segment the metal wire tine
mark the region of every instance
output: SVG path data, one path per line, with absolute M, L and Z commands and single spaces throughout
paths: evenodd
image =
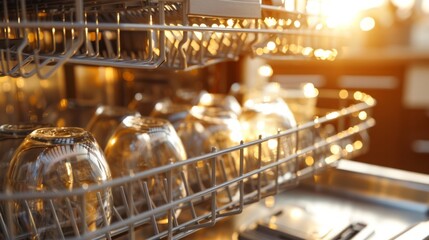
M 213 225 L 215 224 L 217 205 L 216 207 L 217 193 L 215 190 L 213 190 L 211 198 L 212 217 Z M 214 187 L 216 186 L 216 169 L 217 157 L 213 157 L 211 161 L 212 162 L 211 177 L 211 186 Z M 217 151 L 216 148 L 217 147 L 212 147 L 212 151 L 210 152 L 214 153 Z
M 71 203 L 69 197 L 66 197 L 66 204 L 69 212 L 69 216 L 70 216 L 72 226 L 75 236 L 79 237 L 80 236 L 79 229 L 77 225 L 77 220 L 76 222 L 75 214 L 71 205 Z
M 113 48 L 111 43 L 108 39 L 106 31 L 103 31 L 102 33 L 103 37 L 102 38 L 104 41 L 105 47 L 107 51 L 107 56 L 104 57 L 108 58 L 112 58 L 114 57 L 114 53 Z
M 143 184 L 144 190 L 144 197 L 145 197 L 148 209 L 148 211 L 152 211 L 153 209 L 152 204 L 152 200 L 151 200 L 148 188 L 147 182 L 145 180 Z M 159 231 L 155 215 L 152 215 L 150 216 L 153 228 L 154 231 L 156 235 L 159 234 Z
M 160 191 L 162 197 L 164 201 L 164 202 L 168 202 L 167 189 L 165 187 L 168 185 L 163 185 L 163 182 L 160 180 L 158 175 L 155 175 L 154 177 L 156 185 L 157 186 L 161 189 L 164 189 L 164 191 Z
M 212 213 L 207 216 L 210 217 L 209 221 L 202 224 L 194 225 L 181 229 L 184 231 L 192 230 L 201 228 L 214 226 L 216 222 L 216 211 L 217 213 L 216 204 L 216 192 L 214 189 L 211 195 L 211 212 Z M 215 178 L 216 172 L 216 165 L 217 157 L 211 158 L 211 162 L 213 166 L 211 169 L 212 178 L 211 186 L 214 187 L 216 186 L 216 181 L 212 179 L 214 178 Z M 216 148 L 212 146 L 212 153 L 216 152 Z
M 167 188 L 167 195 L 168 199 L 167 203 L 171 203 L 173 200 L 173 195 L 172 190 L 173 192 L 172 181 L 172 169 L 170 168 L 166 175 L 167 175 L 167 179 L 165 179 L 165 181 Z M 174 207 L 171 208 L 173 209 L 169 209 L 168 212 L 168 239 L 172 240 L 171 239 L 173 238 L 173 230 L 172 232 L 173 227 L 173 223 L 172 218 L 174 214 L 173 211 Z M 169 161 L 170 166 L 173 162 L 173 161 L 171 158 Z
M 223 160 L 224 160 L 221 156 L 220 161 L 220 165 L 222 176 L 226 183 L 227 180 L 228 182 L 228 180 L 225 168 L 225 164 Z M 226 186 L 226 189 L 228 197 L 230 202 L 232 202 L 232 194 L 230 190 L 229 186 Z
M 232 210 L 227 211 L 229 212 L 219 213 L 217 215 L 217 217 L 221 217 L 230 216 L 238 214 L 242 212 L 242 206 L 240 202 L 237 209 L 237 205 L 229 207 L 231 208 L 235 208 Z M 220 159 L 220 160 L 222 171 L 225 181 L 228 181 L 225 170 L 223 158 Z M 232 196 L 229 186 L 226 186 L 227 194 L 228 192 L 229 201 L 230 203 L 233 202 Z M 242 182 L 241 180 L 241 184 L 242 186 Z M 244 192 L 244 189 L 243 190 Z
M 1 230 L 4 235 L 5 239 L 11 239 L 7 230 L 7 227 L 3 217 L 3 210 L 2 212 L 0 208 L 0 224 Z
M 109 224 L 108 218 L 105 211 L 103 202 L 101 196 L 100 192 L 97 191 L 96 193 L 99 206 L 100 206 L 103 218 L 103 219 L 105 226 L 108 226 Z M 109 231 L 107 231 L 105 235 L 108 240 L 111 240 L 111 235 Z
M 218 41 L 219 47 L 219 51 L 218 50 L 217 54 L 218 56 L 220 51 L 220 53 L 226 52 L 228 52 L 224 50 L 225 46 L 223 42 L 225 38 L 226 33 L 220 33 L 221 35 Z
M 164 188 L 167 195 L 167 200 L 166 202 L 167 204 L 172 202 L 173 200 L 173 199 L 170 201 L 170 197 L 168 192 L 170 191 L 168 190 L 169 184 L 169 180 L 166 178 L 165 177 L 163 182 L 165 187 Z M 178 222 L 176 217 L 175 214 L 172 214 L 171 218 L 173 226 L 178 226 Z M 172 207 L 172 208 L 168 210 L 168 213 L 173 212 L 176 210 L 176 207 Z M 170 202 L 168 202 L 169 200 Z M 168 176 L 168 173 L 167 174 Z M 172 195 L 172 192 L 171 193 Z
M 188 66 L 186 51 L 185 52 L 184 46 L 189 39 L 189 32 L 187 31 L 183 31 L 183 35 L 181 41 L 180 41 L 178 46 L 178 50 L 180 54 L 180 61 L 179 66 L 184 69 L 186 69 Z M 183 1 L 182 23 L 183 26 L 189 26 L 189 20 L 187 16 L 186 11 L 188 8 L 188 1 Z
M 258 172 L 257 179 L 257 197 L 258 201 L 261 200 L 261 172 Z M 262 144 L 260 141 L 258 144 L 258 169 L 261 169 L 262 163 Z M 262 139 L 262 135 L 259 135 L 258 139 L 260 140 Z
M 28 42 L 28 31 L 29 31 L 26 27 L 23 31 L 24 34 L 23 39 L 24 39 L 20 45 L 17 49 L 18 66 L 19 74 L 24 77 L 29 77 L 31 74 L 26 73 L 23 68 L 24 64 L 23 51 L 26 46 L 27 46 Z M 22 21 L 21 21 L 24 25 L 27 21 L 26 6 L 25 0 L 22 0 L 20 1 L 21 5 L 22 17 L 21 15 Z
M 186 176 L 184 172 L 185 171 L 181 171 L 181 177 L 184 184 L 186 195 L 186 196 L 190 196 L 191 195 L 187 179 L 186 180 Z M 195 219 L 197 217 L 193 202 L 191 199 L 189 202 L 189 205 L 191 209 L 191 214 L 193 219 Z
M 311 139 L 312 145 L 312 146 L 315 146 L 315 147 L 314 151 L 313 149 L 311 153 L 311 154 L 313 157 L 313 163 L 311 167 L 312 169 L 312 174 L 315 174 L 317 170 L 316 164 L 318 163 L 318 161 L 316 162 L 316 156 L 318 159 L 318 153 L 317 153 L 319 149 L 317 148 L 316 148 L 316 137 L 317 131 L 314 125 L 311 129 L 311 133 L 312 141 Z
M 275 193 L 276 195 L 279 191 L 279 185 L 278 181 L 279 175 L 279 165 L 276 165 L 275 176 Z M 279 161 L 280 151 L 281 138 L 279 137 L 277 137 L 277 141 L 276 156 L 276 162 L 278 162 Z M 281 134 L 280 133 L 280 129 L 277 130 L 277 135 Z
M 174 37 L 174 38 L 173 42 L 169 45 L 167 45 L 169 49 L 169 51 L 167 57 L 168 61 L 167 63 L 168 67 L 174 67 L 175 63 L 179 50 L 175 48 L 175 45 L 178 40 Z M 168 31 L 172 33 L 171 34 L 173 37 L 174 35 L 172 31 Z
M 121 57 L 121 32 L 119 27 L 117 30 L 117 59 L 120 59 Z M 118 27 L 121 23 L 120 14 L 118 11 L 116 14 L 117 21 Z
M 82 235 L 84 235 L 87 231 L 86 214 L 87 216 L 86 209 L 86 205 L 87 203 L 86 198 L 84 193 L 80 198 L 81 198 L 80 204 L 81 210 L 81 221 Z
M 12 239 L 14 239 L 15 235 L 15 229 L 13 224 L 13 220 L 12 211 L 13 205 L 12 201 L 8 200 L 7 200 L 5 205 L 6 209 L 5 210 L 8 233 L 9 233 L 9 237 Z M 6 195 L 12 195 L 12 193 L 9 186 L 6 186 L 6 192 L 5 190 Z
M 55 36 L 56 30 L 53 26 L 51 30 L 52 36 L 52 51 L 50 53 L 51 55 L 56 53 L 56 38 Z M 51 16 L 51 21 L 53 21 L 53 16 Z
M 124 186 L 120 186 L 120 192 L 122 200 L 123 205 L 125 208 L 126 213 L 128 213 L 130 210 L 128 203 L 128 201 L 126 195 Z
M 239 200 L 239 208 L 240 212 L 242 212 L 244 204 L 244 179 L 242 179 L 239 183 L 239 189 L 240 193 Z M 239 176 L 242 177 L 244 173 L 244 149 L 242 146 L 239 151 L 240 166 L 239 169 Z M 241 147 L 244 143 L 244 142 L 242 139 L 240 142 Z
M 210 33 L 207 32 L 201 32 L 201 39 L 195 42 L 197 42 L 199 41 L 198 45 L 201 46 L 199 52 L 197 52 L 198 60 L 197 60 L 199 65 L 202 65 L 204 62 L 204 57 L 207 49 L 204 47 L 204 43 L 203 45 L 206 36 Z M 211 45 L 210 44 L 211 38 L 210 38 L 207 43 L 207 48 Z
M 166 54 L 165 43 L 166 42 L 165 35 L 165 31 L 163 30 L 159 30 L 159 39 L 160 43 L 159 50 L 160 50 L 158 63 L 160 63 L 164 62 L 166 58 Z M 159 21 L 161 25 L 165 25 L 165 8 L 164 10 L 165 2 L 162 0 L 160 1 L 159 2 Z
M 114 207 L 112 209 L 115 216 L 118 220 L 122 221 L 123 219 L 118 211 L 116 206 L 112 206 Z
M 60 54 L 64 55 L 66 53 L 67 45 L 66 29 L 67 28 L 63 27 L 62 31 L 63 37 L 62 35 L 63 45 L 63 52 Z M 63 8 L 65 8 L 63 5 L 62 12 L 62 20 L 65 25 L 66 23 L 66 18 L 65 9 Z
M 86 56 L 90 55 L 89 50 L 90 41 L 89 36 L 89 31 L 87 27 L 85 27 L 85 54 Z M 84 22 L 86 26 L 87 23 L 87 13 L 85 10 L 84 17 Z
M 36 50 L 34 53 L 36 60 L 36 68 L 38 76 L 43 79 L 48 78 L 62 65 L 76 53 L 83 43 L 84 41 L 84 30 L 80 29 L 76 42 L 75 39 L 74 32 L 74 28 L 72 28 L 72 40 L 71 44 L 70 49 L 67 50 L 60 60 L 57 61 L 56 64 L 45 73 L 42 73 L 40 67 L 38 67 L 39 63 L 38 58 L 38 53 Z M 77 23 L 84 23 L 83 4 L 83 0 L 75 0 L 75 6 L 76 17 Z M 46 65 L 50 62 L 51 62 L 55 61 L 51 58 L 48 58 L 43 64 L 42 66 Z M 73 16 L 71 16 L 71 21 L 73 18 Z M 70 13 L 73 14 L 73 12 Z
M 36 41 L 36 49 L 40 50 L 41 45 L 40 44 L 40 27 L 37 27 L 36 29 L 36 33 L 35 37 Z M 35 4 L 36 17 L 36 21 L 39 25 L 39 11 L 38 4 Z
M 127 186 L 127 195 L 129 208 L 127 214 L 127 215 L 129 218 L 133 216 L 134 214 L 134 206 L 133 187 L 133 183 L 127 183 L 126 188 Z M 135 238 L 134 223 L 130 223 L 129 226 L 128 235 L 128 239 L 134 240 Z
M 30 220 L 31 230 L 35 236 L 38 236 L 38 233 L 34 218 L 31 212 L 31 210 L 28 204 L 27 200 L 23 200 L 24 202 L 25 207 Z
M 6 64 L 7 66 L 10 61 L 11 60 L 5 60 L 5 55 L 4 57 L 5 52 L 4 49 L 0 49 L 0 53 L 1 63 L 2 74 L 7 75 L 9 71 L 10 70 L 6 70 L 6 69 L 10 69 L 6 66 Z
M 49 198 L 49 205 L 54 218 L 56 227 L 59 234 L 61 238 L 61 239 L 65 239 L 64 234 L 62 230 L 61 225 L 59 221 L 58 217 L 56 213 L 54 205 L 51 198 L 50 200 Z
M 248 34 L 246 33 L 236 33 L 238 37 L 236 50 L 235 51 L 234 55 L 235 57 L 239 55 L 241 52 Z M 234 26 L 236 25 L 240 25 L 238 21 L 237 22 Z
M 100 49 L 99 40 L 100 42 L 99 35 L 99 28 L 96 28 L 95 31 L 96 36 L 95 37 L 96 50 L 95 57 L 101 56 L 100 55 Z M 95 22 L 97 26 L 99 23 L 98 15 L 98 11 L 96 11 L 95 14 Z
M 197 166 L 193 166 L 195 167 L 193 168 L 195 171 L 199 187 L 200 190 L 204 190 L 205 188 L 204 184 L 203 184 L 199 169 Z M 204 200 L 205 198 L 205 196 L 201 196 L 203 197 L 200 199 Z M 206 164 L 205 166 L 207 166 Z
M 299 168 L 299 157 L 298 153 L 301 152 L 301 149 L 299 149 L 300 144 L 298 143 L 300 142 L 299 135 L 299 131 L 296 131 L 294 134 L 296 138 L 295 141 L 295 152 L 296 156 L 294 160 L 295 166 L 294 165 L 295 177 L 295 184 L 299 183 L 298 182 L 298 173 L 297 175 Z M 299 124 L 297 124 L 297 129 L 299 126 Z
M 188 40 L 189 42 L 186 49 L 183 49 L 184 54 L 186 58 L 186 64 L 193 64 L 195 61 L 195 56 L 194 51 L 192 45 L 193 40 L 194 42 L 194 35 L 191 33 L 189 33 L 190 36 L 188 36 L 189 40 Z

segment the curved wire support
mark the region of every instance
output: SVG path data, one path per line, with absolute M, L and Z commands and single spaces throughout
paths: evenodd
M 60 61 L 55 61 L 54 59 L 50 58 L 40 63 L 39 52 L 38 50 L 34 51 L 36 69 L 38 77 L 42 79 L 48 78 L 57 71 L 57 69 L 67 62 L 79 49 L 83 45 L 84 41 L 84 29 L 80 27 L 77 40 L 72 41 L 69 51 L 68 49 L 65 54 L 61 56 Z M 75 0 L 75 15 L 77 20 L 76 22 L 80 24 L 84 23 L 83 0 Z M 44 67 L 53 62 L 55 62 L 55 66 L 52 67 L 48 72 L 44 73 L 41 71 Z M 25 0 L 20 0 L 23 1 Z

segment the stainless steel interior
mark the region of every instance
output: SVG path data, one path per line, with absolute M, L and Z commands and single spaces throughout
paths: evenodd
M 211 239 L 351 239 L 427 239 L 429 235 L 429 228 L 427 228 L 429 221 L 429 175 L 419 174 L 404 171 L 346 160 L 340 160 L 335 167 L 330 168 L 303 181 L 299 187 L 281 193 L 274 197 L 268 198 L 257 204 L 249 206 L 242 214 L 220 222 L 215 228 L 202 230 L 189 237 L 189 239 L 200 239 L 207 236 Z M 361 223 L 366 225 L 359 233 L 349 238 L 335 238 L 346 227 L 354 223 Z

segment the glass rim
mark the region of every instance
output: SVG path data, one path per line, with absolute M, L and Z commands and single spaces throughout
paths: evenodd
M 172 125 L 169 121 L 165 119 L 147 116 L 128 116 L 122 121 L 121 125 L 125 127 L 126 128 L 133 128 L 139 131 L 150 132 L 158 132 L 162 131 L 167 132 L 173 131 L 171 130 L 174 129 Z M 121 126 L 117 127 L 121 129 Z
M 36 130 L 42 128 L 50 127 L 51 125 L 52 124 L 44 123 L 21 123 L 17 124 L 4 124 L 0 126 L 0 134 L 15 137 L 24 137 Z
M 41 128 L 35 130 L 30 134 L 26 137 L 36 141 L 54 144 L 73 144 L 81 141 L 82 140 L 93 136 L 89 132 L 82 128 L 78 127 L 47 127 Z

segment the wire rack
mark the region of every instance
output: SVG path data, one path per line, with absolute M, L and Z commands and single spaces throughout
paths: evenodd
M 228 60 L 234 60 L 243 54 L 282 59 L 312 59 L 331 60 L 335 58 L 341 45 L 339 40 L 343 35 L 327 27 L 323 16 L 309 14 L 305 11 L 288 11 L 283 7 L 268 5 L 261 5 L 261 18 L 238 18 L 234 16 L 224 17 L 193 15 L 188 12 L 190 0 L 132 0 L 100 1 L 78 0 L 56 1 L 21 0 L 17 1 L 4 0 L 1 7 L 0 38 L 0 75 L 19 77 L 29 77 L 36 74 L 42 78 L 50 77 L 63 63 L 69 63 L 141 69 L 169 68 L 174 69 L 190 69 Z
M 258 139 L 225 149 L 215 149 L 208 154 L 137 173 L 135 175 L 114 179 L 99 185 L 91 185 L 69 191 L 51 192 L 8 192 L 0 193 L 0 238 L 11 239 L 110 239 L 122 236 L 128 239 L 142 238 L 153 239 L 167 238 L 172 239 L 180 239 L 202 228 L 212 226 L 222 218 L 241 213 L 245 206 L 277 193 L 297 186 L 302 178 L 313 177 L 320 171 L 335 163 L 338 159 L 353 157 L 365 151 L 369 140 L 365 134 L 375 123 L 371 113 L 376 103 L 374 99 L 365 93 L 333 90 L 320 91 L 318 101 L 337 102 L 337 109 L 318 109 L 319 115 L 314 120 L 274 135 Z M 261 153 L 270 148 L 274 153 L 271 161 L 265 162 L 261 154 L 255 159 L 250 159 L 248 154 L 252 148 Z M 105 192 L 113 192 L 112 205 L 106 205 Z M 279 146 L 286 141 L 291 151 L 282 153 Z M 248 161 L 256 161 L 251 165 L 258 167 L 250 168 Z M 224 174 L 232 169 L 233 175 Z M 38 205 L 44 210 L 36 211 Z M 183 193 L 179 196 L 178 189 Z M 195 184 L 201 187 L 195 189 Z M 273 141 L 276 147 L 272 148 Z

